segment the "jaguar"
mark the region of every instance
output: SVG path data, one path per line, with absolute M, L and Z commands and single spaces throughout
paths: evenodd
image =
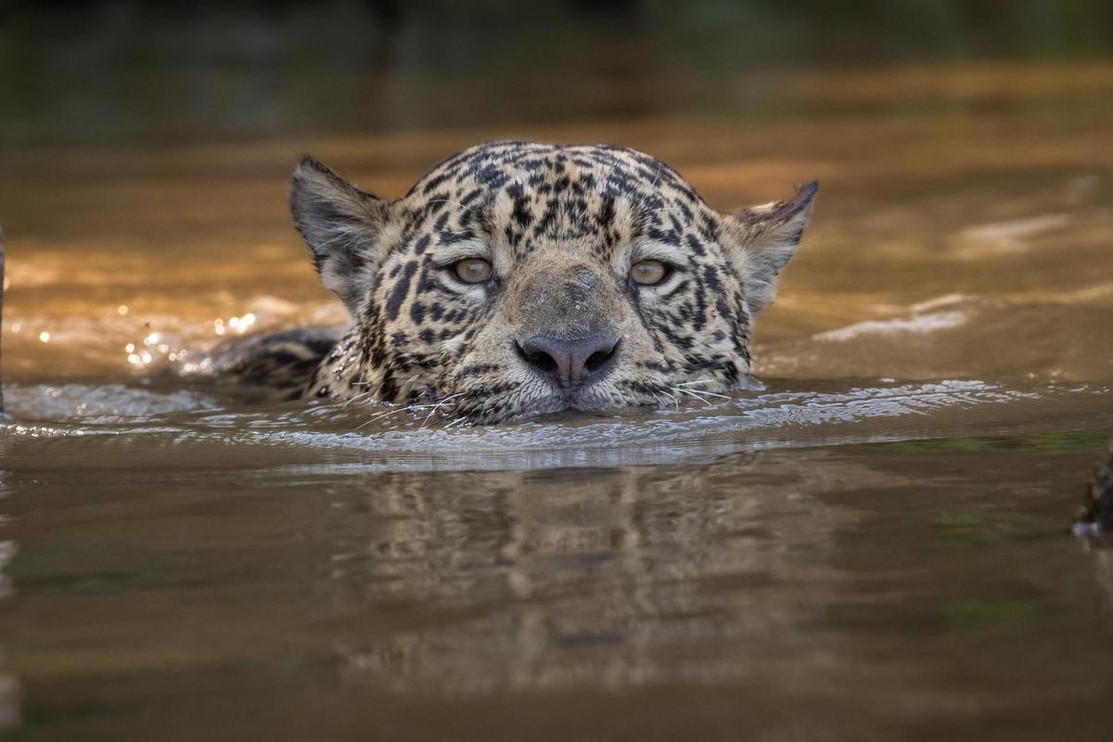
M 339 338 L 288 333 L 261 340 L 252 353 L 237 352 L 233 370 L 261 382 L 285 385 L 291 397 L 431 406 L 473 423 L 490 423 L 563 411 L 590 411 L 637 405 L 672 406 L 680 399 L 718 394 L 746 385 L 752 365 L 750 345 L 755 320 L 775 297 L 778 277 L 800 242 L 818 186 L 812 181 L 789 198 L 729 214 L 717 213 L 674 169 L 646 153 L 616 145 L 562 145 L 521 141 L 501 141 L 470 147 L 431 169 L 401 198 L 389 200 L 365 191 L 309 155 L 302 158 L 293 174 L 290 201 L 295 226 L 309 246 L 321 281 L 347 307 L 352 324 Z

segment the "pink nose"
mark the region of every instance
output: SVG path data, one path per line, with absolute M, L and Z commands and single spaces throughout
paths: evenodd
M 585 338 L 563 339 L 545 336 L 537 336 L 516 344 L 519 354 L 528 366 L 542 376 L 565 388 L 575 387 L 603 378 L 613 367 L 619 340 L 610 335 L 593 335 Z

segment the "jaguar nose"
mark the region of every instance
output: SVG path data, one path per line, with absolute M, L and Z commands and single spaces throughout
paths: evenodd
M 515 344 L 519 355 L 530 368 L 564 388 L 571 388 L 596 381 L 606 375 L 614 366 L 619 339 L 608 335 L 593 335 L 588 337 L 573 339 L 563 339 L 546 336 L 536 336 Z

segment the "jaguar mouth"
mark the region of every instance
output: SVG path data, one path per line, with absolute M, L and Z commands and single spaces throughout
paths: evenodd
M 473 424 L 494 424 L 510 420 L 542 417 L 562 413 L 595 413 L 635 407 L 663 407 L 672 405 L 676 397 L 667 393 L 665 386 L 649 383 L 635 383 L 629 380 L 611 379 L 603 383 L 566 386 L 532 379 L 524 383 L 511 383 L 500 389 L 494 389 L 492 383 L 474 381 L 465 388 L 443 398 L 444 404 L 437 409 L 447 418 L 464 419 Z
M 604 394 L 589 386 L 568 389 L 558 388 L 550 390 L 547 394 L 507 405 L 503 415 L 494 415 L 486 418 L 483 422 L 496 422 L 513 418 L 531 418 L 570 413 L 582 412 L 586 413 L 634 407 L 657 406 L 658 402 L 654 399 L 630 398 L 622 397 L 616 394 Z

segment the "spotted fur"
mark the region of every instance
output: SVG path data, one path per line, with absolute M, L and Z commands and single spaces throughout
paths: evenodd
M 752 366 L 749 347 L 754 318 L 774 299 L 777 277 L 799 243 L 816 189 L 814 182 L 800 189 L 794 198 L 726 216 L 715 212 L 675 170 L 649 155 L 623 147 L 604 145 L 563 146 L 528 142 L 493 142 L 464 150 L 427 173 L 404 197 L 390 202 L 360 190 L 314 159 L 304 157 L 293 176 L 291 204 L 296 225 L 311 249 L 323 284 L 338 295 L 354 318 L 350 329 L 319 364 L 304 393 L 319 399 L 442 404 L 445 412 L 481 423 L 562 410 L 592 410 L 631 405 L 670 405 L 687 393 L 722 392 L 743 383 Z M 607 370 L 579 384 L 559 384 L 522 356 L 523 343 L 540 336 L 572 341 L 602 334 L 617 340 Z M 673 268 L 660 286 L 641 286 L 629 279 L 631 265 L 640 260 L 659 260 Z M 479 257 L 494 265 L 493 279 L 481 284 L 464 283 L 451 271 L 454 262 Z

